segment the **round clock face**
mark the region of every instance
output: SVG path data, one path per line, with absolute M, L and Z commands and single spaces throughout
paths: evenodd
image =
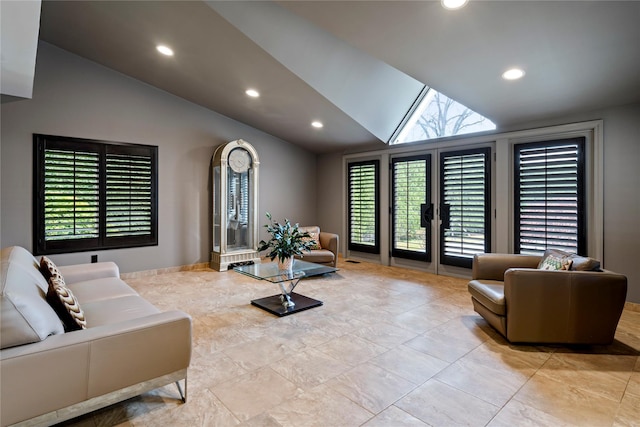
M 234 172 L 240 173 L 244 172 L 248 170 L 250 166 L 250 157 L 248 153 L 243 149 L 237 149 L 233 150 L 229 155 L 228 161 L 229 165 Z

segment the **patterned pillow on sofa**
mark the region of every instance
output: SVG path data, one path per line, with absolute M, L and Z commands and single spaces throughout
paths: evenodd
M 47 294 L 47 300 L 56 312 L 63 323 L 66 331 L 70 331 L 82 329 L 86 329 L 87 325 L 84 313 L 75 297 L 71 291 L 66 285 L 64 281 L 61 277 L 52 276 L 49 280 L 49 288 Z
M 51 277 L 58 277 L 64 280 L 62 275 L 55 264 L 47 256 L 42 256 L 40 260 L 40 270 L 43 275 L 48 282 Z

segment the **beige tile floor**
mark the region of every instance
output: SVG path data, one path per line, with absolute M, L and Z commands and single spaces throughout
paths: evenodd
M 640 312 L 625 310 L 612 346 L 586 347 L 508 345 L 472 308 L 465 280 L 373 264 L 340 262 L 338 273 L 302 281 L 296 291 L 323 301 L 324 306 L 279 318 L 250 305 L 250 300 L 278 293 L 276 286 L 235 273 L 200 270 L 169 273 L 127 280 L 140 293 L 162 309 L 180 308 L 193 316 L 193 356 L 189 372 L 187 404 L 180 404 L 176 387 L 168 386 L 65 423 L 74 426 L 361 426 L 567 426 L 640 426 Z

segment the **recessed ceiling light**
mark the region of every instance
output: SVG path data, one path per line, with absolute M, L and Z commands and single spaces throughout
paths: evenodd
M 256 98 L 260 96 L 259 92 L 253 89 L 249 89 L 245 91 L 246 95 Z
M 156 48 L 158 51 L 164 55 L 169 56 L 173 56 L 174 54 L 173 50 L 170 48 L 164 45 L 158 45 Z
M 316 128 L 321 128 L 323 127 L 323 123 L 319 121 L 314 121 L 311 123 L 311 127 L 312 126 Z
M 441 3 L 444 8 L 452 10 L 461 8 L 467 4 L 469 0 L 441 0 Z
M 525 73 L 522 69 L 516 68 L 512 68 L 502 73 L 502 78 L 503 78 L 507 80 L 516 80 L 522 78 L 525 74 Z

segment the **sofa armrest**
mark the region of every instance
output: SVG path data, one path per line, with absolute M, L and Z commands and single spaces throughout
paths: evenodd
M 51 336 L 38 343 L 5 349 L 0 352 L 0 374 L 2 378 L 1 398 L 3 407 L 2 426 L 62 408 L 101 395 L 187 368 L 191 357 L 191 317 L 182 311 L 168 311 L 117 323 Z
M 506 270 L 510 268 L 536 268 L 542 257 L 539 256 L 516 254 L 483 253 L 474 255 L 472 267 L 472 279 L 482 279 L 503 281 Z
M 504 278 L 504 288 L 507 323 L 507 338 L 512 342 L 555 342 L 570 343 L 609 344 L 612 340 L 626 300 L 627 280 L 625 276 L 611 272 L 575 271 L 554 271 L 520 268 L 506 270 Z
M 338 234 L 326 232 L 321 231 L 319 235 L 320 244 L 323 249 L 327 249 L 331 251 L 334 255 L 337 261 L 338 254 L 338 250 L 339 238 Z
M 99 263 L 92 263 L 63 266 L 57 266 L 66 283 L 75 283 L 89 280 L 112 277 L 120 278 L 119 267 L 113 262 L 101 262 Z

